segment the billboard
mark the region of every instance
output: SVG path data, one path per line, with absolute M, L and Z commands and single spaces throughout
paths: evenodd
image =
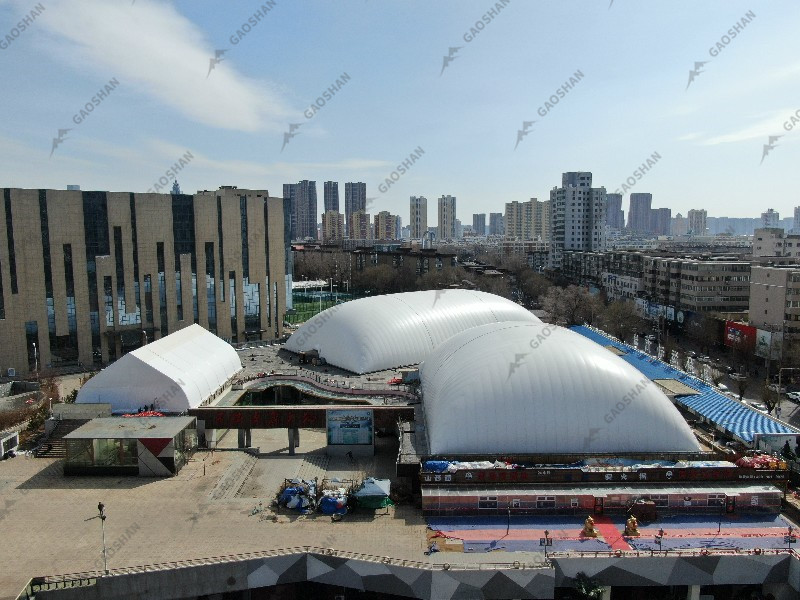
M 773 332 L 757 329 L 757 333 L 754 353 L 761 358 L 766 358 L 779 359 L 781 355 L 782 340 L 783 336 L 782 332 Z
M 726 321 L 725 326 L 724 345 L 744 350 L 752 350 L 755 346 L 757 334 L 756 328 L 742 323 L 731 321 Z
M 326 411 L 327 421 L 327 445 L 373 445 L 374 426 L 373 413 L 372 409 L 332 409 Z

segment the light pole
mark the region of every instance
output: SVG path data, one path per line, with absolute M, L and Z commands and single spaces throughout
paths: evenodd
M 655 541 L 658 543 L 659 547 L 659 552 L 663 551 L 662 550 L 662 541 L 664 534 L 664 532 L 663 528 L 660 528 L 657 535 L 655 537 Z
M 107 556 L 105 536 L 105 527 L 104 527 L 106 516 L 104 510 L 104 504 L 100 501 L 97 506 L 99 515 L 85 520 L 87 521 L 99 518 L 101 522 L 103 554 L 104 572 L 108 576 Z
M 793 535 L 793 527 L 789 525 L 788 530 L 788 535 L 784 535 L 784 542 L 788 544 L 788 548 L 791 552 L 791 545 L 796 542 L 796 536 Z

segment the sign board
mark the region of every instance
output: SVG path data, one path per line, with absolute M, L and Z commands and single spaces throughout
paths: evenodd
M 782 332 L 773 332 L 757 329 L 754 354 L 762 358 L 768 358 L 779 359 L 781 355 L 783 336 Z
M 539 541 L 541 547 L 542 546 L 552 546 L 553 544 L 553 539 L 548 537 L 548 538 L 541 537 Z
M 373 445 L 374 430 L 373 411 L 369 409 L 355 409 L 349 410 L 336 409 L 327 411 L 327 445 Z
M 724 345 L 744 350 L 749 350 L 754 348 L 756 342 L 757 332 L 756 328 L 745 324 L 731 321 L 726 321 L 724 339 Z

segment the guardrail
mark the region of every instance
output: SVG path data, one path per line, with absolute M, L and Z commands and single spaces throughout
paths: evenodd
M 309 374 L 300 369 L 281 369 L 280 372 L 272 372 L 263 377 L 252 376 L 235 380 L 233 384 L 241 384 L 285 379 L 301 381 L 328 391 L 356 394 L 366 391 L 375 392 L 380 392 L 380 395 L 395 395 L 399 396 L 408 395 L 416 398 L 419 394 L 419 389 L 415 386 L 404 384 L 391 385 L 383 383 L 376 383 L 359 381 L 353 382 L 333 377 L 325 378 L 318 374 Z
M 800 556 L 794 549 L 681 549 L 641 551 L 594 551 L 550 552 L 549 557 L 538 562 L 514 561 L 510 562 L 438 563 L 427 562 L 305 545 L 292 547 L 247 553 L 231 554 L 212 557 L 174 561 L 111 569 L 106 573 L 97 571 L 32 578 L 16 599 L 19 600 L 32 600 L 37 592 L 43 591 L 94 586 L 100 578 L 139 574 L 228 563 L 296 554 L 317 554 L 431 571 L 446 570 L 460 571 L 530 569 L 554 569 L 552 559 L 567 558 L 654 558 L 696 556 L 731 556 L 776 555 L 785 554 L 796 558 Z

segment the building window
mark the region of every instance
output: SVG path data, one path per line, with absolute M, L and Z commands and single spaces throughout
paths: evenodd
M 555 496 L 537 496 L 536 505 L 537 509 L 551 508 L 555 508 Z
M 478 505 L 479 509 L 497 509 L 498 504 L 496 496 L 487 496 L 483 497 L 479 497 L 479 503 Z
M 726 497 L 725 494 L 708 494 L 708 506 L 724 506 Z

